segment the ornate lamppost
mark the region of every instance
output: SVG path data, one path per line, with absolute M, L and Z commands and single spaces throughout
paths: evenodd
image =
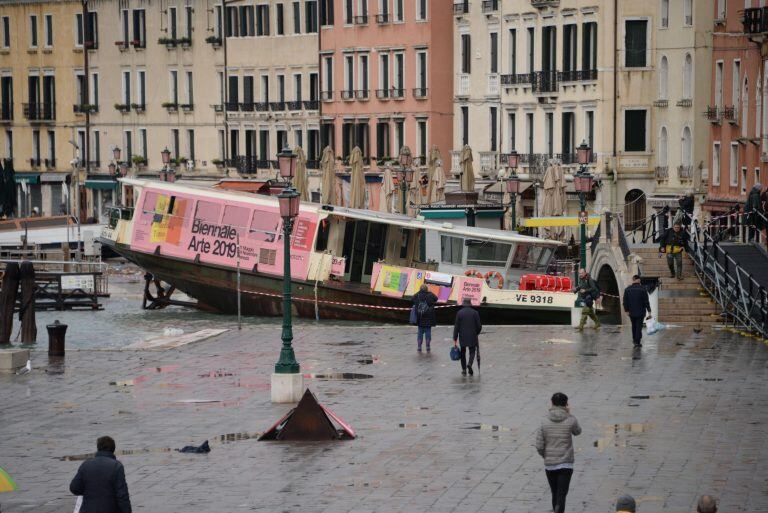
M 400 183 L 401 207 L 401 213 L 405 215 L 407 212 L 407 197 L 409 185 L 413 178 L 413 171 L 412 167 L 413 159 L 410 149 L 406 146 L 401 148 L 398 160 L 399 160 L 400 168 L 397 173 L 398 179 Z
M 161 151 L 161 155 L 163 164 L 163 168 L 160 173 L 160 177 L 161 181 L 175 182 L 175 170 L 170 167 L 170 158 L 171 152 L 167 147 Z
M 299 364 L 296 360 L 294 351 L 292 347 L 292 314 L 290 248 L 290 238 L 294 222 L 299 213 L 300 197 L 296 190 L 292 187 L 291 181 L 295 175 L 297 164 L 297 155 L 286 146 L 278 155 L 278 164 L 280 175 L 288 184 L 278 196 L 280 215 L 283 221 L 284 261 L 283 292 L 283 304 L 282 345 L 279 359 L 275 365 L 275 369 L 272 378 L 272 402 L 298 402 L 303 391 L 303 382 Z
M 519 159 L 519 155 L 514 149 L 507 156 L 507 166 L 511 169 L 511 173 L 505 181 L 506 189 L 510 196 L 510 205 L 512 221 L 512 230 L 516 230 L 516 197 L 520 190 L 521 183 L 516 173 Z
M 594 177 L 589 172 L 587 167 L 591 159 L 593 149 L 583 141 L 577 149 L 577 159 L 580 166 L 580 170 L 574 177 L 574 182 L 575 190 L 579 193 L 580 207 L 579 217 L 580 231 L 580 268 L 586 269 L 586 227 L 588 219 L 588 214 L 586 211 L 586 194 L 592 191 Z

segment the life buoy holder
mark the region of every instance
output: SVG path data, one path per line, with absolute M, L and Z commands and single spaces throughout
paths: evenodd
M 468 277 L 473 277 L 482 279 L 483 277 L 482 273 L 474 269 L 470 269 L 466 271 L 465 271 L 464 275 Z
M 492 288 L 494 288 L 492 284 L 491 280 L 495 279 L 498 280 L 498 284 L 496 288 L 501 289 L 503 288 L 504 280 L 503 276 L 497 271 L 489 271 L 484 277 L 487 285 Z

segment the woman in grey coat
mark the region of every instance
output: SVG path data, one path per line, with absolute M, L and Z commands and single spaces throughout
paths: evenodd
M 544 458 L 545 470 L 552 496 L 552 505 L 554 513 L 564 513 L 566 498 L 573 471 L 574 453 L 572 436 L 578 436 L 582 430 L 576 418 L 569 413 L 568 398 L 565 394 L 558 392 L 553 395 L 551 400 L 552 404 L 547 417 L 542 422 L 537 432 L 535 445 L 538 453 Z

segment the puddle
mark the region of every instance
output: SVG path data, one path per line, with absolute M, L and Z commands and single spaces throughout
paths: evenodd
M 596 353 L 579 353 L 579 356 L 590 357 L 596 357 L 599 355 Z
M 373 378 L 373 375 L 356 373 L 350 373 L 344 372 L 342 373 L 338 373 L 316 374 L 312 373 L 308 374 L 304 374 L 304 377 L 309 379 L 330 380 L 358 380 L 369 379 Z
M 349 341 L 335 342 L 326 342 L 326 345 L 339 346 L 355 346 L 364 344 L 364 341 L 360 341 L 348 340 Z
M 557 338 L 552 338 L 544 341 L 545 343 L 552 344 L 574 344 L 577 343 L 573 340 Z
M 652 397 L 649 395 L 634 395 L 629 397 L 631 398 L 629 399 L 642 399 L 642 400 L 646 399 L 650 399 Z
M 501 432 L 508 432 L 513 430 L 507 427 L 497 425 L 479 424 L 469 426 L 462 429 L 471 429 L 484 431 Z
M 642 449 L 646 448 L 642 444 L 642 438 L 634 438 L 634 435 L 639 435 L 649 432 L 655 425 L 648 423 L 629 423 L 627 424 L 620 424 L 604 425 L 604 432 L 605 436 L 593 442 L 593 446 L 600 452 L 610 447 L 621 449 L 629 447 L 636 449 Z

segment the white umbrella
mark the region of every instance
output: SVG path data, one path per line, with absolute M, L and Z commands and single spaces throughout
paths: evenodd
M 309 201 L 310 197 L 309 192 L 309 188 L 307 168 L 306 164 L 307 160 L 304 152 L 301 147 L 297 147 L 295 150 L 297 157 L 297 163 L 296 174 L 294 180 L 295 187 L 300 196 L 300 201 Z
M 350 155 L 350 184 L 349 207 L 360 209 L 365 208 L 365 180 L 363 168 L 363 157 L 360 148 L 356 146 L 352 151 Z
M 475 188 L 475 178 L 474 176 L 472 151 L 470 145 L 465 145 L 461 151 L 460 160 L 460 164 L 462 173 L 461 178 L 461 190 L 467 192 L 474 192 Z
M 334 205 L 337 201 L 336 196 L 336 184 L 335 161 L 335 157 L 333 151 L 329 145 L 323 151 L 320 165 L 321 165 L 322 174 L 321 193 L 321 202 L 324 204 Z

